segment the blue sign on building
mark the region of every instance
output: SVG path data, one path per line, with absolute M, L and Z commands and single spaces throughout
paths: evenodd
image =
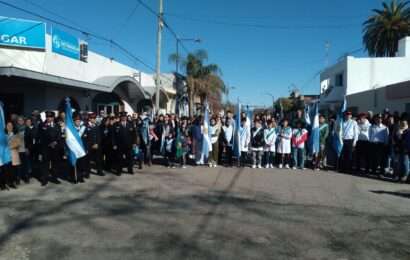
M 57 53 L 70 58 L 76 59 L 80 59 L 80 45 L 79 40 L 78 38 L 55 27 L 53 27 L 52 30 L 52 52 Z
M 19 19 L 3 17 L 0 16 L 0 45 L 14 47 L 18 47 L 38 49 L 45 49 L 45 23 L 36 21 L 32 21 Z

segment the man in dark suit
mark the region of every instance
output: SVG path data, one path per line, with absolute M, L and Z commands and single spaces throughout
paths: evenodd
M 64 133 L 59 125 L 55 121 L 55 113 L 51 111 L 46 111 L 46 121 L 42 125 L 40 129 L 40 136 L 41 160 L 43 168 L 42 172 L 41 181 L 43 186 L 47 185 L 50 176 L 54 182 L 59 183 L 58 179 L 58 175 L 59 163 L 63 160 L 64 146 Z
M 128 170 L 128 173 L 133 174 L 133 148 L 136 147 L 136 136 L 135 129 L 132 124 L 132 123 L 127 120 L 127 113 L 123 111 L 120 115 L 120 121 L 114 127 L 114 141 L 113 148 L 118 157 L 117 165 L 116 165 L 118 175 L 121 175 L 122 170 L 123 166 L 126 166 Z
M 87 173 L 88 175 L 91 169 L 90 163 L 93 161 L 95 165 L 97 171 L 97 175 L 104 176 L 102 168 L 102 159 L 101 138 L 101 134 L 99 126 L 97 126 L 96 117 L 97 117 L 95 113 L 90 113 L 88 116 L 88 121 L 86 125 L 85 145 L 88 152 L 86 162 L 87 160 Z

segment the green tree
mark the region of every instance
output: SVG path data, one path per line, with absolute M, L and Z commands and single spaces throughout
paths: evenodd
M 368 18 L 368 20 L 363 23 L 363 43 L 370 56 L 381 57 L 394 57 L 398 49 L 398 44 L 399 40 L 409 35 L 410 27 L 410 10 L 408 1 L 400 1 L 392 0 L 389 4 L 384 1 L 382 9 L 373 9 L 374 14 Z
M 210 106 L 220 106 L 222 94 L 226 89 L 225 85 L 220 76 L 221 72 L 217 64 L 205 64 L 208 59 L 208 53 L 204 50 L 199 50 L 193 53 L 189 53 L 185 59 L 175 54 L 171 54 L 169 58 L 170 63 L 177 63 L 181 64 L 181 68 L 185 71 L 187 77 L 187 81 L 190 110 L 190 114 L 193 115 L 194 97 L 199 96 L 203 102 L 203 100 L 210 97 Z

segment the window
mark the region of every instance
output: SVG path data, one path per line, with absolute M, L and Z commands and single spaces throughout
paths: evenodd
M 344 78 L 343 73 L 339 73 L 341 74 L 337 74 L 335 78 L 335 86 L 344 86 Z

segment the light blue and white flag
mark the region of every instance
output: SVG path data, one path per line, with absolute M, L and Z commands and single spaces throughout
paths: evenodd
M 8 146 L 8 139 L 5 133 L 5 120 L 3 107 L 3 103 L 1 101 L 0 103 L 0 166 L 2 166 L 10 162 L 11 162 L 11 155 L 10 150 Z
M 210 150 L 211 151 L 212 151 L 212 147 L 211 142 L 209 126 L 210 124 L 209 110 L 209 106 L 207 101 L 206 99 L 205 104 L 204 118 L 203 133 L 202 152 L 203 157 L 205 161 L 208 158 Z
M 84 157 L 86 154 L 83 143 L 79 134 L 75 127 L 73 120 L 72 114 L 72 110 L 69 98 L 66 98 L 66 107 L 65 111 L 66 115 L 65 119 L 66 119 L 65 125 L 66 137 L 66 144 L 69 148 L 69 152 L 68 156 L 70 161 L 73 167 L 74 166 L 75 167 L 77 159 Z
M 239 159 L 240 153 L 240 144 L 239 140 L 241 120 L 240 118 L 241 116 L 241 105 L 238 100 L 236 111 L 236 115 L 235 122 L 234 126 L 235 126 L 234 130 L 233 143 L 233 150 L 234 156 L 238 157 Z
M 310 107 L 307 103 L 307 105 L 305 105 L 304 113 L 305 119 L 305 121 L 307 125 L 311 125 L 311 120 Z
M 316 102 L 313 106 L 314 112 L 312 125 L 310 139 L 311 154 L 315 154 L 319 153 L 320 149 L 320 140 L 319 111 L 319 102 Z M 310 115 L 309 117 L 309 123 L 310 121 Z
M 343 119 L 347 106 L 346 97 L 344 97 L 344 100 L 337 116 L 334 128 L 333 139 L 333 146 L 338 156 L 339 158 L 340 156 L 342 151 L 343 145 Z

